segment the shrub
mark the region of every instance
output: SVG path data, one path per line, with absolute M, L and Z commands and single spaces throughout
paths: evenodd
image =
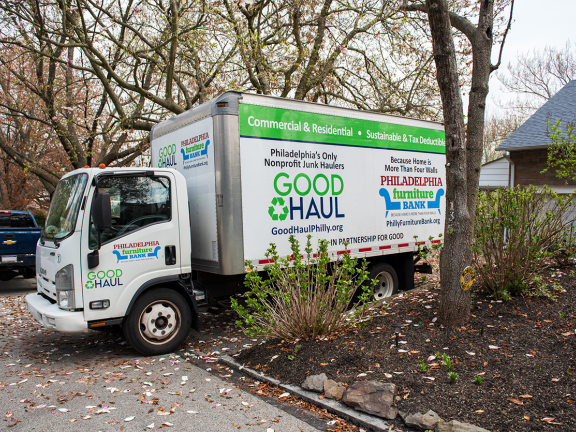
M 545 259 L 554 257 L 558 250 L 556 246 L 558 237 L 569 223 L 568 216 L 572 206 L 571 197 L 564 197 L 545 187 L 542 191 L 533 186 L 523 188 L 519 186 L 514 188 L 500 188 L 495 191 L 479 194 L 476 218 L 473 252 L 476 271 L 481 283 L 493 293 L 496 298 L 506 298 L 511 294 L 519 295 L 525 291 L 535 275 L 545 264 Z
M 39 227 L 44 227 L 46 218 L 46 215 L 42 213 L 36 213 L 35 212 L 34 217 Z
M 572 264 L 574 259 L 576 256 L 576 228 L 574 225 L 570 224 L 563 229 L 554 239 L 554 256 L 557 266 L 566 267 Z
M 251 336 L 271 336 L 289 340 L 296 339 L 309 340 L 321 337 L 338 334 L 359 323 L 359 318 L 367 308 L 367 302 L 371 297 L 373 283 L 365 283 L 368 279 L 367 263 L 364 259 L 359 267 L 357 261 L 347 253 L 340 255 L 337 261 L 330 262 L 327 240 L 319 240 L 316 253 L 313 253 L 309 234 L 303 256 L 301 252 L 299 242 L 291 235 L 290 240 L 292 255 L 284 258 L 279 256 L 275 244 L 271 244 L 265 256 L 274 262 L 266 267 L 267 277 L 255 271 L 247 272 L 245 285 L 249 288 L 246 301 L 247 307 L 240 305 L 237 300 L 232 299 L 232 307 L 242 318 L 236 324 L 246 329 L 247 334 Z M 353 312 L 347 312 L 351 304 L 357 306 Z M 357 302 L 353 302 L 356 292 L 360 292 Z M 251 263 L 247 262 L 248 269 L 252 267 Z

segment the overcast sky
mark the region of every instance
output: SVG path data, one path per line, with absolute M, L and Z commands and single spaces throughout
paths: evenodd
M 515 63 L 517 54 L 535 49 L 541 50 L 547 45 L 557 47 L 563 47 L 568 39 L 573 44 L 576 40 L 576 0 L 516 0 L 514 10 L 512 27 L 507 37 L 504 49 L 502 61 L 499 71 L 505 71 L 509 63 Z M 488 110 L 494 109 L 493 98 L 504 98 L 507 96 L 502 92 L 500 82 L 496 79 L 495 74 L 492 74 L 488 99 Z M 495 46 L 493 53 L 493 64 L 497 61 L 499 46 Z

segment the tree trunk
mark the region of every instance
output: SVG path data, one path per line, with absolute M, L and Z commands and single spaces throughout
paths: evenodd
M 451 325 L 459 325 L 468 321 L 470 316 L 470 296 L 468 291 L 463 291 L 460 286 L 460 277 L 464 268 L 471 264 L 472 253 L 471 246 L 471 227 L 467 201 L 467 169 L 464 119 L 452 30 L 446 0 L 426 0 L 433 45 L 433 53 L 437 71 L 437 79 L 442 99 L 446 138 L 446 220 L 443 249 L 440 262 L 441 296 L 439 316 L 440 322 Z
M 491 63 L 491 57 L 493 41 L 493 0 L 484 0 L 480 6 L 478 25 L 473 34 L 468 36 L 471 42 L 473 53 L 473 61 L 471 91 L 469 97 L 466 149 L 467 169 L 467 189 L 468 211 L 471 218 L 471 231 L 473 234 L 475 216 L 479 185 L 480 168 L 482 163 L 486 99 L 489 91 L 488 83 L 490 75 L 493 69 Z

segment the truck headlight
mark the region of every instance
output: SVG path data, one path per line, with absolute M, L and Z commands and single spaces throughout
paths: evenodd
M 62 309 L 75 309 L 74 276 L 73 265 L 69 264 L 57 272 L 55 278 L 55 284 L 57 296 L 57 304 Z
M 36 249 L 36 257 L 35 259 L 36 275 L 37 273 L 36 278 L 39 273 L 40 273 L 41 265 L 41 252 L 39 247 L 37 244 Z

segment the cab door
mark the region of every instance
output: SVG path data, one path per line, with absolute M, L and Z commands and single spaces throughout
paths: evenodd
M 82 275 L 84 312 L 86 321 L 90 321 L 124 316 L 130 302 L 140 287 L 153 280 L 160 281 L 167 277 L 180 274 L 179 252 L 180 248 L 179 237 L 178 212 L 174 174 L 166 172 L 156 174 L 152 172 L 131 172 L 119 174 L 103 173 L 97 179 L 98 193 L 109 193 L 111 200 L 111 227 L 100 233 L 99 266 L 89 269 L 87 255 L 98 248 L 98 234 L 90 218 L 90 212 L 86 212 L 89 223 L 84 224 L 82 243 Z

